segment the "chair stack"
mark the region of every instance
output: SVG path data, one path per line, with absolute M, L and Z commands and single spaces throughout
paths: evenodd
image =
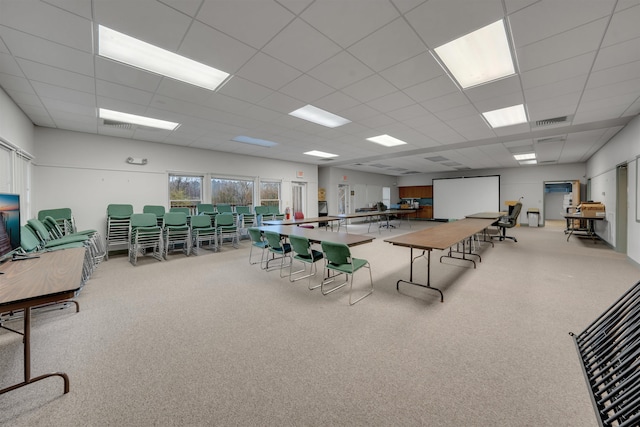
M 130 219 L 133 212 L 133 206 L 129 204 L 109 204 L 107 208 L 107 221 L 106 242 L 105 260 L 108 260 L 109 253 L 113 248 L 127 246 L 130 244 L 129 234 L 130 230 Z
M 191 217 L 191 233 L 192 243 L 191 250 L 195 255 L 199 254 L 201 246 L 208 244 L 209 248 L 214 251 L 218 251 L 218 236 L 216 227 L 212 225 L 211 216 L 207 214 L 202 214 Z
M 164 206 L 160 205 L 145 205 L 143 208 L 143 213 L 151 213 L 155 215 L 156 215 L 157 223 L 158 226 L 162 226 L 164 215 L 166 211 Z
M 167 259 L 167 256 L 170 251 L 181 250 L 185 255 L 189 256 L 191 252 L 191 229 L 187 221 L 187 215 L 183 212 L 169 212 L 164 214 L 162 230 L 163 229 L 164 258 Z
M 230 239 L 233 247 L 238 249 L 239 239 L 239 228 L 237 222 L 237 216 L 230 212 L 220 213 L 215 216 L 215 226 L 219 240 L 218 247 L 221 248 L 225 239 Z
M 162 228 L 157 225 L 157 219 L 155 214 L 149 213 L 139 213 L 130 215 L 130 225 L 128 233 L 128 254 L 130 263 L 135 266 L 139 256 L 143 256 L 150 255 L 157 260 L 162 261 L 164 254 L 164 245 Z

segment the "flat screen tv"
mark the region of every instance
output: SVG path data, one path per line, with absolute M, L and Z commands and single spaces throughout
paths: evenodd
M 0 193 L 0 261 L 5 259 L 14 251 L 20 247 L 20 196 L 17 194 Z

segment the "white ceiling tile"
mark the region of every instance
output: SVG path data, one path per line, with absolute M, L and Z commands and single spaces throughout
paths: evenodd
M 522 47 L 517 49 L 518 61 L 522 72 L 547 65 L 596 50 L 600 44 L 608 20 L 604 18 L 579 27 L 574 29 Z
M 202 3 L 202 0 L 158 0 L 161 2 L 194 18 L 196 14 Z M 82 0 L 75 0 L 78 1 Z
M 553 0 L 543 0 L 513 14 L 509 18 L 516 47 L 520 47 L 548 38 L 609 15 L 615 2 L 614 0 L 564 0 L 560 2 Z
M 373 71 L 367 67 L 346 51 L 343 51 L 309 71 L 308 74 L 328 85 L 336 89 L 341 89 L 355 82 L 372 75 Z
M 35 1 L 3 1 L 0 16 L 0 24 L 14 29 L 49 41 L 54 43 L 63 45 L 87 52 L 92 52 L 92 30 L 91 21 L 43 2 Z M 12 16 L 28 16 L 29 19 L 14 20 Z
M 403 89 L 434 78 L 443 75 L 445 72 L 429 52 L 424 52 L 416 56 L 384 70 L 379 74 L 400 89 Z
M 302 73 L 295 69 L 276 59 L 261 53 L 259 53 L 246 64 L 238 71 L 238 75 L 248 80 L 275 90 L 279 89 L 299 77 Z
M 137 0 L 133 1 L 93 1 L 95 22 L 112 29 L 173 52 L 177 51 L 186 32 L 192 22 L 191 18 L 162 3 L 152 0 Z
M 386 95 L 371 101 L 369 103 L 370 106 L 382 112 L 388 112 L 411 105 L 415 105 L 415 101 L 403 93 L 401 92 L 393 92 L 393 93 Z
M 206 1 L 197 15 L 197 19 L 259 50 L 295 18 L 293 14 L 275 1 L 269 0 L 217 0 L 213 1 Z
M 281 92 L 299 100 L 309 103 L 312 103 L 318 99 L 336 91 L 334 89 L 316 79 L 305 74 L 283 87 L 280 91 Z
M 187 33 L 182 44 L 177 53 L 192 59 L 228 73 L 233 74 L 255 54 L 256 50 L 224 34 L 198 22 L 194 22 Z
M 19 77 L 14 75 L 8 74 L 0 73 L 0 84 L 5 91 L 14 91 L 31 94 L 35 94 L 35 92 L 27 79 L 23 77 Z
M 640 38 L 640 25 L 637 24 L 640 22 L 640 4 L 613 15 L 606 35 L 601 46 L 606 47 L 616 44 Z
M 595 56 L 595 50 L 588 53 L 564 60 L 560 61 L 541 67 L 526 71 L 521 74 L 522 85 L 524 89 L 529 89 L 548 84 L 558 81 L 583 75 L 587 75 L 593 64 Z
M 15 103 L 22 107 L 27 106 L 31 106 L 42 107 L 42 103 L 38 97 L 34 93 L 30 93 L 11 90 L 6 90 L 7 94 L 12 98 Z M 0 84 L 3 82 L 0 78 Z
M 346 48 L 382 27 L 399 16 L 395 8 L 386 0 L 367 0 L 369 1 L 315 2 L 301 14 L 301 18 L 331 39 L 342 47 Z
M 448 109 L 464 106 L 469 104 L 468 100 L 462 93 L 458 92 L 454 92 L 437 98 L 431 99 L 427 101 L 420 103 L 428 110 L 433 113 L 444 111 Z
M 525 90 L 525 96 L 528 103 L 542 101 L 553 97 L 572 93 L 576 93 L 579 95 L 585 87 L 587 75 L 583 75 L 569 79 L 559 81 L 549 84 L 536 87 L 530 90 Z
M 77 104 L 95 106 L 95 94 L 90 92 L 85 92 L 39 82 L 32 81 L 32 86 L 40 98 L 47 98 L 51 101 L 58 100 L 62 102 L 67 102 Z
M 385 80 L 378 75 L 373 75 L 353 84 L 343 88 L 343 92 L 362 102 L 366 102 L 394 92 L 396 89 Z
M 405 17 L 426 44 L 432 49 L 485 26 L 503 18 L 504 14 L 501 0 L 466 1 L 463 6 L 457 2 L 445 0 L 435 0 L 426 2 L 407 13 Z M 464 12 L 460 13 L 463 7 Z
M 275 92 L 265 98 L 258 103 L 259 105 L 268 109 L 276 111 L 283 114 L 288 114 L 288 113 L 304 106 L 299 100 L 283 94 Z
M 160 83 L 156 92 L 156 94 L 165 96 L 176 99 L 201 105 L 205 105 L 208 99 L 212 97 L 215 92 L 203 88 L 179 81 L 168 78 L 163 78 Z
M 140 69 L 128 66 L 121 63 L 98 57 L 95 59 L 96 69 L 95 77 L 101 80 L 149 92 L 155 92 L 163 78 L 159 75 L 146 72 Z
M 405 93 L 417 102 L 423 102 L 432 99 L 438 98 L 444 95 L 459 92 L 457 87 L 447 75 L 443 75 L 430 80 L 410 87 L 404 90 Z
M 348 48 L 348 51 L 365 64 L 375 71 L 380 71 L 395 65 L 408 59 L 425 52 L 426 48 L 420 40 L 406 23 L 404 19 L 399 18 L 359 42 Z
M 298 19 L 287 26 L 264 47 L 262 51 L 290 65 L 299 70 L 306 72 L 341 51 L 341 48 L 335 43 L 306 23 Z
M 601 49 L 598 53 L 595 63 L 593 67 L 593 71 L 603 70 L 613 66 L 620 65 L 640 60 L 640 49 L 636 48 L 640 45 L 640 38 L 623 42 Z
M 273 90 L 242 78 L 238 76 L 234 76 L 224 84 L 221 88 L 216 92 L 222 94 L 251 103 L 255 103 L 269 95 Z
M 130 102 L 141 105 L 148 105 L 151 101 L 154 94 L 127 86 L 117 84 L 101 80 L 96 80 L 96 93 L 100 96 L 117 99 L 123 101 Z
M 342 92 L 334 92 L 318 100 L 314 104 L 315 106 L 335 113 L 339 113 L 349 108 L 359 105 L 360 102 Z
M 78 73 L 93 76 L 94 71 L 93 64 L 93 55 L 73 48 L 68 47 L 40 38 L 13 30 L 6 27 L 0 26 L 0 35 L 6 45 L 15 57 L 43 63 L 53 67 L 69 70 Z
M 623 82 L 631 80 L 637 80 L 638 76 L 640 76 L 640 60 L 598 71 L 593 71 L 589 77 L 587 88 L 589 89 L 618 82 Z
M 24 77 L 24 74 L 18 64 L 18 61 L 13 58 L 10 54 L 6 53 L 0 53 L 0 73 L 8 74 L 20 77 Z
M 285 7 L 292 12 L 297 15 L 304 11 L 314 0 L 277 0 L 278 3 Z
M 26 60 L 18 59 L 19 64 L 26 77 L 31 80 L 46 83 L 57 86 L 65 87 L 85 92 L 95 92 L 95 82 L 94 78 L 81 74 L 48 66 L 41 63 Z
M 43 1 L 59 8 L 80 16 L 90 20 L 92 19 L 92 7 L 91 2 L 87 2 L 86 0 L 43 0 Z

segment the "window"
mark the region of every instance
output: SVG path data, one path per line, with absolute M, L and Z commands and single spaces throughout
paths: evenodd
M 195 212 L 196 205 L 202 201 L 202 188 L 203 176 L 169 175 L 169 193 L 170 207 L 187 207 L 191 209 L 192 213 Z
M 222 178 L 211 178 L 211 204 L 226 204 L 244 206 L 248 206 L 253 205 L 253 196 L 254 184 L 253 180 L 249 180 Z
M 260 186 L 260 197 L 262 206 L 280 206 L 280 182 L 270 181 L 261 181 Z

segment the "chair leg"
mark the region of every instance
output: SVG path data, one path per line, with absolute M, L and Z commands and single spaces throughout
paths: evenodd
M 323 279 L 320 286 L 322 295 L 327 295 L 343 287 L 349 283 L 348 276 L 346 273 L 339 273 L 331 276 L 331 270 L 325 268 L 327 275 L 326 279 L 323 274 Z M 343 274 L 345 274 L 345 280 L 344 282 L 333 287 L 325 291 L 325 285 L 331 283 L 334 279 Z
M 368 264 L 364 266 L 369 270 L 370 278 L 370 282 L 371 286 L 367 293 L 354 301 L 352 301 L 353 287 L 353 282 L 354 274 L 351 275 L 351 281 L 349 299 L 349 305 L 353 305 L 365 298 L 373 293 L 374 288 L 373 287 L 372 275 L 370 267 L 370 265 Z
M 310 267 L 309 274 L 304 275 L 293 278 L 293 275 L 299 273 L 306 272 L 306 263 L 301 261 L 304 268 L 300 270 L 293 272 L 293 258 L 290 267 L 290 271 L 289 278 L 290 282 L 295 282 L 307 278 L 310 280 L 308 285 L 310 290 L 317 288 L 318 286 L 311 288 L 310 285 L 311 277 L 316 275 L 317 271 L 317 266 L 316 268 L 315 263 L 310 263 Z

